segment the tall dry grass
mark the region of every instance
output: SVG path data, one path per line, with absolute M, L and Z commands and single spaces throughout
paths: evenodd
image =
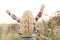
M 37 23 L 37 24 L 40 29 L 39 36 L 37 32 L 37 40 L 60 40 L 60 11 L 57 11 L 54 16 L 50 18 L 48 22 L 44 22 L 46 21 L 42 19 L 41 21 Z
M 0 40 L 22 40 L 21 36 L 20 35 L 19 36 L 17 32 L 19 28 L 19 24 L 0 24 Z

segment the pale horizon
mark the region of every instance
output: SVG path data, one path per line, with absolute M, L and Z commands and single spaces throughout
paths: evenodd
M 24 11 L 28 10 L 32 11 L 34 17 L 37 15 L 40 10 L 40 6 L 43 4 L 45 4 L 45 8 L 43 13 L 51 15 L 51 14 L 57 12 L 55 11 L 60 10 L 60 6 L 59 3 L 60 5 L 60 0 L 0 0 L 0 23 L 18 23 L 12 19 L 6 12 L 6 10 L 11 10 L 11 13 L 15 14 L 18 18 L 21 18 L 24 12 Z

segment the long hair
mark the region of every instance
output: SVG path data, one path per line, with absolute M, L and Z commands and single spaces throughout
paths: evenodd
M 27 35 L 31 35 L 33 32 L 34 22 L 35 24 L 34 18 L 31 11 L 27 10 L 28 11 L 25 11 L 21 19 L 20 24 L 21 29 L 23 33 L 23 34 L 27 36 Z

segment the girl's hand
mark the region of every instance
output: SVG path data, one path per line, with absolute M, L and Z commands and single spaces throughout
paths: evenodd
M 45 6 L 46 5 L 42 4 L 41 9 L 42 10 L 44 10 Z

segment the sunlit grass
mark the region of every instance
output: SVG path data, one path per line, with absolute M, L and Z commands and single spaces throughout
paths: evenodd
M 2 28 L 0 28 L 0 39 L 2 37 L 4 32 Z
M 22 40 L 22 37 L 20 36 L 14 36 L 16 37 L 12 37 L 11 40 Z
M 0 24 L 0 40 L 21 40 L 21 37 L 20 36 L 17 36 L 18 34 L 17 31 L 18 31 L 18 24 Z M 17 37 L 16 37 L 17 36 Z M 12 37 L 12 38 L 11 38 Z

